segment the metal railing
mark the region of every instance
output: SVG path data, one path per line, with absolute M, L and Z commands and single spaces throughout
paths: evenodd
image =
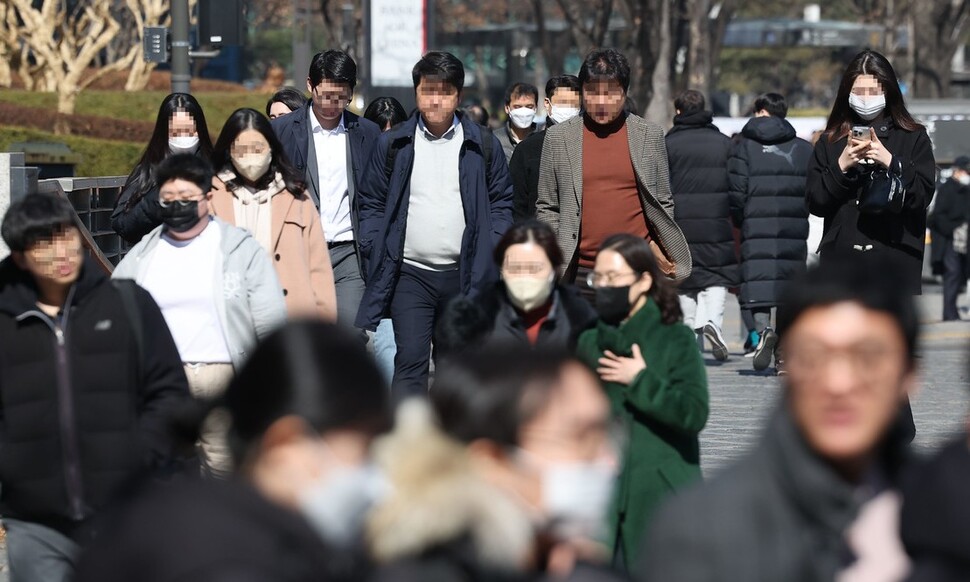
M 71 203 L 75 210 L 75 222 L 82 234 L 85 246 L 93 257 L 106 272 L 110 273 L 131 247 L 112 229 L 110 219 L 117 200 L 123 188 L 126 177 L 119 177 L 73 178 L 62 178 L 42 180 L 38 181 L 38 192 L 50 192 L 65 196 Z

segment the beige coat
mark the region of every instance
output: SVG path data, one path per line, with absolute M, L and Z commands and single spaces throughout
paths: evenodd
M 271 257 L 283 291 L 289 317 L 317 317 L 330 321 L 336 321 L 336 297 L 334 277 L 328 249 L 319 216 L 314 204 L 305 193 L 299 198 L 283 189 L 270 200 L 273 250 Z M 230 224 L 236 224 L 232 194 L 218 178 L 214 178 L 210 199 L 210 212 Z

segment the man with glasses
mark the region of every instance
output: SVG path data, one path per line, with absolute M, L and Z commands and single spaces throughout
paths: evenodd
M 52 194 L 33 194 L 11 205 L 2 223 L 2 237 L 13 253 L 0 264 L 0 481 L 3 493 L 0 505 L 12 580 L 70 580 L 78 552 L 96 534 L 94 522 L 122 487 L 143 468 L 158 469 L 170 466 L 175 452 L 169 428 L 171 414 L 188 399 L 188 389 L 177 351 L 157 305 L 146 291 L 128 283 L 112 285 L 99 266 L 85 255 L 74 212 L 66 198 Z
M 126 256 L 114 271 L 113 278 L 132 279 L 149 291 L 161 309 L 178 349 L 193 396 L 209 401 L 220 396 L 258 342 L 285 321 L 286 315 L 283 293 L 268 255 L 249 233 L 209 215 L 209 200 L 213 171 L 207 162 L 196 156 L 183 154 L 168 157 L 156 169 L 163 224 L 147 235 Z M 207 472 L 224 475 L 229 469 L 229 452 L 221 438 L 224 428 L 224 418 L 214 413 L 203 430 L 202 445 L 203 461 Z
M 760 444 L 748 457 L 709 483 L 673 499 L 652 524 L 641 560 L 641 580 L 675 580 L 682 582 L 721 580 L 770 581 L 787 580 L 902 580 L 909 566 L 897 532 L 901 499 L 897 492 L 907 438 L 901 416 L 903 403 L 916 384 L 916 345 L 919 321 L 911 295 L 897 283 L 891 261 L 847 257 L 831 259 L 792 284 L 778 317 L 780 337 L 787 358 L 784 394 Z
M 305 178 L 307 191 L 319 210 L 324 234 L 329 248 L 336 288 L 338 323 L 353 326 L 364 291 L 364 282 L 358 253 L 359 231 L 357 194 L 381 130 L 375 123 L 346 110 L 353 96 L 357 80 L 357 65 L 347 53 L 339 50 L 328 50 L 313 56 L 306 84 L 311 97 L 305 108 L 273 120 L 272 124 L 290 162 Z

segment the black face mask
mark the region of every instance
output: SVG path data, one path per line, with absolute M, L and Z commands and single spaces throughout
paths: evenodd
M 190 203 L 183 205 L 177 202 L 168 203 L 168 206 L 163 206 L 160 213 L 163 223 L 172 231 L 179 233 L 187 231 L 197 225 L 201 219 L 198 213 L 198 201 L 191 201 Z
M 631 285 L 619 287 L 597 287 L 595 290 L 595 302 L 596 310 L 600 318 L 606 323 L 613 325 L 617 325 L 629 316 L 631 305 L 629 298 Z

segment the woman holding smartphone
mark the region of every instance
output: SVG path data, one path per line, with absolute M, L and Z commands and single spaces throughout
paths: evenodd
M 855 57 L 844 72 L 826 129 L 817 142 L 809 165 L 806 196 L 810 212 L 824 218 L 825 224 L 819 250 L 822 262 L 832 255 L 847 253 L 890 256 L 898 263 L 899 284 L 920 295 L 927 209 L 934 192 L 935 162 L 930 141 L 924 127 L 915 121 L 906 109 L 894 70 L 886 58 L 875 51 L 865 50 Z M 900 208 L 869 209 L 858 205 L 859 196 L 866 197 L 872 176 L 881 174 L 883 170 L 889 175 L 883 182 L 894 181 L 903 200 Z

